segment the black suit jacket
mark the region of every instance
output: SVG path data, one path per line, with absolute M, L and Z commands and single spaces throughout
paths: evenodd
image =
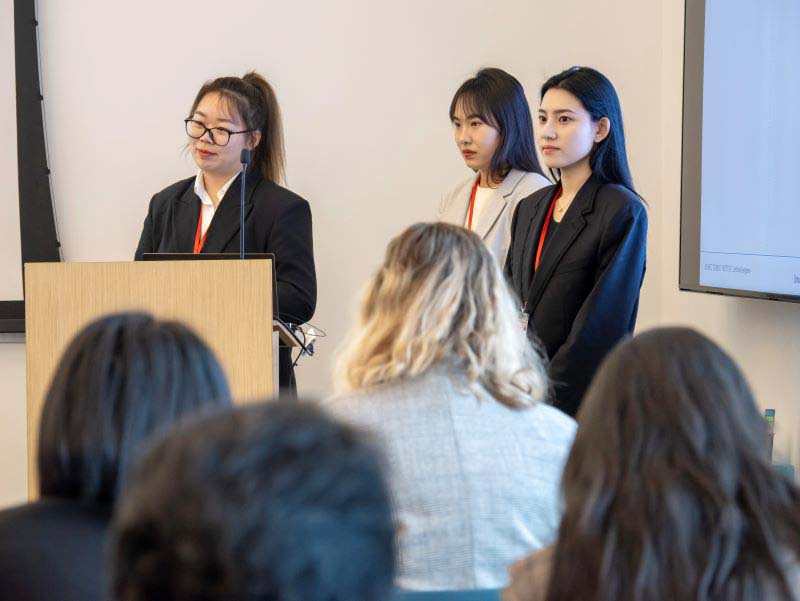
M 558 185 L 543 188 L 520 202 L 513 217 L 511 241 L 505 267 L 507 277 L 529 314 L 529 332 L 539 339 L 550 360 L 549 371 L 554 388 L 554 406 L 574 416 L 590 381 L 603 358 L 616 343 L 633 331 L 637 314 L 640 288 L 644 278 L 646 257 L 647 213 L 640 198 L 623 186 L 603 183 L 593 174 L 582 187 L 542 253 L 539 269 L 534 272 L 534 260 L 540 234 Z
M 311 319 L 315 311 L 317 290 L 313 248 L 311 211 L 308 202 L 296 194 L 263 178 L 258 170 L 248 172 L 245 195 L 245 244 L 247 253 L 274 253 L 275 267 L 279 313 L 285 322 L 304 323 Z M 195 176 L 173 184 L 152 197 L 135 256 L 136 260 L 141 260 L 144 253 L 193 253 L 195 236 L 202 203 L 194 191 Z M 240 253 L 240 207 L 241 177 L 237 177 L 221 200 L 208 229 L 201 253 Z M 291 361 L 287 348 L 282 348 L 280 354 L 280 378 L 282 387 L 288 387 L 291 376 Z
M 104 560 L 106 532 L 111 513 L 109 508 L 85 504 L 75 500 L 50 498 L 0 512 L 0 598 L 21 601 L 42 601 L 56 599 L 63 601 L 100 601 L 107 598 L 107 574 Z

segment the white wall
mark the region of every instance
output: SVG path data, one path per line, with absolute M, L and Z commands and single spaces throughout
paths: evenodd
M 25 348 L 23 343 L 9 342 L 16 339 L 12 336 L 0 334 L 0 411 L 0 465 L 0 507 L 25 501 L 27 494 L 27 432 L 25 390 Z
M 67 260 L 126 259 L 133 254 L 150 195 L 193 170 L 180 148 L 185 140 L 181 122 L 197 88 L 206 77 L 258 68 L 274 82 L 284 110 L 290 187 L 313 203 L 320 304 L 314 320 L 330 336 L 318 345 L 320 355 L 302 363 L 298 376 L 302 393 L 320 396 L 329 393 L 331 352 L 346 330 L 357 290 L 376 264 L 388 239 L 412 222 L 432 218 L 440 193 L 468 175 L 453 144 L 447 112 L 453 92 L 478 66 L 500 65 L 520 77 L 533 101 L 545 76 L 574 63 L 592 63 L 607 72 L 619 87 L 631 124 L 647 122 L 653 107 L 639 89 L 657 87 L 660 76 L 643 57 L 659 55 L 656 5 L 628 0 L 605 3 L 609 20 L 624 19 L 646 25 L 626 28 L 602 44 L 564 44 L 562 31 L 541 22 L 558 18 L 523 0 L 490 7 L 479 1 L 433 3 L 418 1 L 393 5 L 364 0 L 341 3 L 298 2 L 268 9 L 260 2 L 241 2 L 243 17 L 213 36 L 207 32 L 176 34 L 202 25 L 218 7 L 211 1 L 159 4 L 158 18 L 141 5 L 110 16 L 105 2 L 90 0 L 76 6 L 40 1 L 42 66 L 54 193 L 59 212 L 64 254 Z M 651 131 L 630 126 L 632 166 L 646 197 L 654 196 L 659 164 L 654 160 Z M 584 2 L 574 1 L 557 10 L 570 15 L 571 40 L 593 38 L 600 9 L 586 12 Z M 655 295 L 642 308 L 643 318 L 654 321 Z M 92 26 L 100 14 L 118 26 Z M 630 47 L 640 48 L 636 57 L 629 56 Z
M 681 109 L 682 1 L 641 2 L 636 0 L 566 1 L 550 4 L 513 0 L 490 4 L 475 0 L 393 3 L 368 1 L 306 2 L 267 6 L 254 0 L 240 2 L 237 15 L 220 15 L 219 4 L 211 1 L 157 3 L 149 0 L 121 9 L 96 0 L 70 4 L 39 0 L 43 80 L 55 198 L 66 260 L 126 259 L 132 256 L 150 195 L 193 170 L 182 153 L 182 121 L 197 87 L 205 78 L 257 68 L 273 81 L 284 111 L 290 187 L 312 202 L 320 300 L 314 321 L 330 335 L 318 344 L 319 354 L 301 365 L 298 375 L 302 395 L 328 395 L 334 346 L 349 328 L 359 289 L 378 262 L 388 239 L 412 222 L 431 219 L 440 193 L 468 175 L 454 146 L 446 111 L 456 86 L 480 66 L 496 64 L 520 78 L 533 104 L 543 78 L 575 63 L 596 66 L 614 81 L 623 104 L 634 181 L 651 205 L 648 269 L 640 311 L 639 328 L 666 323 L 693 323 L 720 341 L 743 363 L 757 393 L 778 410 L 780 433 L 775 449 L 798 457 L 796 401 L 789 394 L 795 384 L 791 362 L 800 359 L 800 351 L 786 334 L 796 332 L 800 307 L 693 295 L 677 292 Z M 20 366 L 8 365 L 17 384 L 25 377 Z M 224 23 L 213 36 L 207 24 Z M 9 423 L 0 428 L 24 428 L 24 423 Z M 10 480 L 1 486 L 15 489 L 21 483 Z M 17 403 L 25 403 L 21 386 Z

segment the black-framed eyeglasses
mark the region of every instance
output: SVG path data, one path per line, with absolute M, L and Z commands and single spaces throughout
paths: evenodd
M 254 130 L 250 129 L 239 131 L 230 131 L 224 128 L 219 127 L 213 128 L 208 128 L 202 123 L 190 118 L 184 119 L 186 132 L 191 138 L 200 139 L 208 132 L 212 143 L 219 146 L 224 146 L 228 144 L 232 135 L 252 132 Z

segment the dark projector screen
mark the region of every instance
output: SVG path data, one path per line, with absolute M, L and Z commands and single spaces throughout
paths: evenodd
M 800 2 L 794 0 L 686 0 L 681 215 L 680 289 L 796 302 L 800 300 L 800 190 L 796 179 L 800 162 L 800 67 Z

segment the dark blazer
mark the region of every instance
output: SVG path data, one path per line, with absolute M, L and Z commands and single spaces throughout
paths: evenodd
M 285 322 L 304 323 L 311 319 L 315 311 L 317 290 L 313 248 L 311 211 L 308 202 L 296 194 L 267 180 L 257 171 L 248 172 L 245 203 L 245 251 L 251 253 L 274 253 L 275 267 L 279 313 Z M 194 191 L 195 176 L 171 185 L 152 197 L 135 256 L 136 260 L 141 260 L 144 253 L 193 252 L 195 236 L 202 202 Z M 240 207 L 241 177 L 237 177 L 221 200 L 209 227 L 201 253 L 239 253 Z M 280 372 L 281 386 L 286 387 L 291 376 L 291 361 L 288 347 L 280 350 Z
M 559 186 L 543 188 L 520 202 L 513 218 L 511 243 L 505 267 L 507 277 L 529 314 L 529 332 L 539 339 L 550 360 L 549 371 L 554 387 L 554 405 L 570 415 L 575 415 L 585 391 L 602 359 L 615 344 L 633 331 L 637 314 L 640 288 L 644 278 L 646 257 L 647 213 L 640 198 L 623 186 L 603 183 L 593 174 L 579 191 L 558 227 L 543 249 L 539 268 L 534 274 L 534 259 L 540 235 L 549 207 Z
M 0 598 L 18 601 L 42 601 L 56 599 L 63 601 L 99 601 L 107 598 L 107 575 L 104 558 L 106 533 L 110 517 L 110 510 L 67 499 L 45 499 L 0 512 Z

